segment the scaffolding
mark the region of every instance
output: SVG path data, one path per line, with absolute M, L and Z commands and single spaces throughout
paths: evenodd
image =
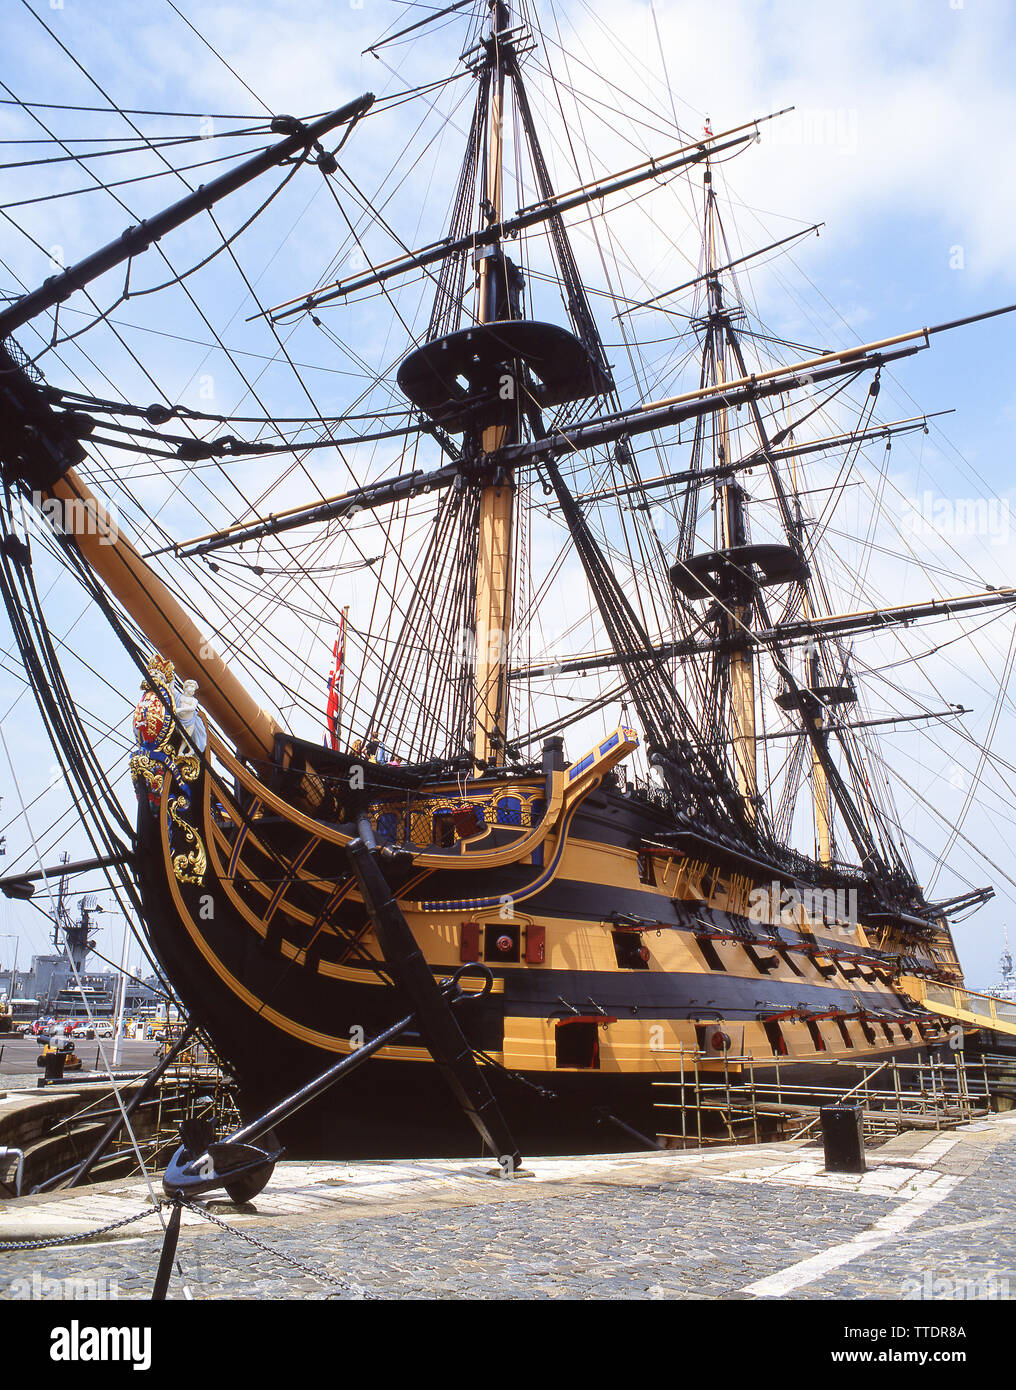
M 122 1132 L 110 1146 L 109 1155 L 132 1159 L 131 1174 L 138 1174 L 134 1145 L 136 1141 L 146 1164 L 159 1168 L 179 1145 L 179 1128 L 182 1121 L 198 1119 L 210 1122 L 214 1127 L 216 1138 L 229 1133 L 242 1122 L 235 1102 L 235 1084 L 216 1057 L 196 1037 L 165 1071 L 150 1104 L 154 1110 L 151 1131 L 145 1140 L 132 1139 Z M 185 1026 L 181 1020 L 167 1028 L 164 1044 L 164 1054 L 177 1041 Z
M 110 1079 L 121 1091 L 121 1102 L 97 1076 L 76 1084 L 82 1087 L 81 1103 L 43 1123 L 39 1136 L 26 1149 L 25 1161 L 30 1173 L 31 1190 L 55 1190 L 69 1183 L 75 1185 L 78 1166 L 97 1142 L 102 1146 L 88 1159 L 88 1182 L 139 1175 L 138 1156 L 147 1168 L 160 1168 L 179 1145 L 180 1122 L 199 1119 L 212 1124 L 216 1138 L 233 1131 L 241 1122 L 235 1101 L 235 1084 L 216 1057 L 195 1038 L 169 1062 L 146 1098 L 131 1099 L 145 1083 L 145 1073 L 117 1071 Z M 166 1035 L 164 1057 L 180 1041 L 176 1027 Z M 125 1103 L 130 1112 L 129 1125 L 118 1124 Z M 113 1132 L 100 1139 L 109 1126 Z
M 908 1129 L 947 1129 L 1016 1105 L 1016 1056 L 988 1053 L 968 1057 L 962 1050 L 918 1061 L 889 1057 L 876 1064 L 850 1063 L 850 1085 L 799 1084 L 788 1077 L 785 1063 L 782 1076 L 779 1058 L 756 1059 L 750 1054 L 718 1059 L 694 1048 L 674 1049 L 679 1058 L 679 1079 L 652 1082 L 662 1098 L 653 1101 L 658 1118 L 657 1136 L 665 1147 L 683 1148 L 801 1138 L 818 1126 L 821 1107 L 852 1100 L 862 1106 L 866 1138 L 876 1142 Z M 844 1069 L 842 1062 L 815 1062 L 816 1066 Z M 795 1063 L 789 1070 L 791 1077 L 801 1069 Z

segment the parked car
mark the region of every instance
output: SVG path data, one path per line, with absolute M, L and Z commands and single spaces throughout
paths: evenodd
M 96 1029 L 91 1023 L 83 1023 L 74 1027 L 71 1032 L 72 1037 L 77 1038 L 94 1039 L 96 1036 Z

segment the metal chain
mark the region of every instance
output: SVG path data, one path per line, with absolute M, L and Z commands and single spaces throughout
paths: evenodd
M 290 1264 L 322 1283 L 334 1285 L 358 1297 L 367 1297 L 366 1291 L 360 1286 L 318 1270 L 283 1252 L 260 1241 L 246 1232 L 230 1225 L 197 1204 L 185 1202 L 184 1207 L 231 1234 L 239 1237 L 263 1252 Z M 68 1245 L 92 1239 L 137 1222 L 156 1213 L 172 1203 L 160 1202 L 155 1205 L 146 1207 L 139 1212 L 100 1227 L 66 1236 L 34 1240 L 0 1242 L 0 1252 L 41 1249 Z
M 312 1267 L 291 1256 L 260 1241 L 246 1232 L 230 1225 L 201 1206 L 188 1202 L 183 1202 L 184 1208 L 201 1216 L 232 1235 L 238 1236 L 256 1248 L 288 1263 L 326 1284 L 333 1284 L 359 1297 L 367 1297 L 366 1291 L 359 1285 L 347 1282 Z
M 123 1227 L 155 1214 L 166 1204 L 159 1201 L 158 1205 L 149 1206 L 138 1213 L 86 1232 L 76 1233 L 72 1235 L 38 1240 L 14 1241 L 0 1243 L 0 1251 L 29 1250 L 68 1245 L 89 1239 Z

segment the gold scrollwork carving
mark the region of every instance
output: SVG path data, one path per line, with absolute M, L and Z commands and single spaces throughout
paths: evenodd
M 135 711 L 134 724 L 138 747 L 129 764 L 132 778 L 148 787 L 153 808 L 159 809 L 165 777 L 168 773 L 176 793 L 166 796 L 166 814 L 189 848 L 172 855 L 173 872 L 179 882 L 196 884 L 203 881 L 207 867 L 207 855 L 199 832 L 182 816 L 191 806 L 191 785 L 200 777 L 201 763 L 191 746 L 180 734 L 171 716 L 177 711 L 173 688 L 174 668 L 171 662 L 156 656 L 148 664 L 148 678 Z

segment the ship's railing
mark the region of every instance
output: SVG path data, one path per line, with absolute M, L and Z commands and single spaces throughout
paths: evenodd
M 851 887 L 860 890 L 870 886 L 870 877 L 857 865 L 842 861 L 825 863 L 789 846 L 770 846 L 765 853 L 775 873 L 783 873 L 817 885 Z M 627 782 L 628 794 L 634 799 L 663 810 L 673 810 L 673 797 L 669 790 L 650 781 L 637 778 L 632 782 Z
M 472 839 L 493 829 L 526 831 L 540 824 L 547 808 L 543 784 L 531 787 L 512 787 L 479 797 L 434 795 L 412 792 L 399 799 L 387 798 L 368 807 L 367 818 L 379 843 L 410 846 L 415 848 L 448 847 L 463 839 Z
M 862 1107 L 867 1135 L 883 1137 L 906 1128 L 946 1129 L 988 1113 L 994 1107 L 1016 1102 L 1016 1059 L 988 1053 L 967 1057 L 962 1050 L 921 1061 L 905 1061 L 894 1056 L 869 1065 L 830 1060 L 813 1064 L 848 1072 L 849 1085 L 799 1084 L 791 1079 L 794 1069 L 780 1068 L 778 1058 L 759 1060 L 750 1054 L 717 1058 L 695 1049 L 674 1049 L 680 1079 L 654 1082 L 661 1098 L 653 1100 L 658 1116 L 658 1137 L 672 1147 L 702 1147 L 711 1143 L 758 1142 L 772 1137 L 799 1138 L 816 1128 L 821 1107 L 851 1099 Z M 763 1070 L 774 1079 L 759 1080 L 758 1072 Z
M 494 798 L 498 805 L 494 815 L 507 829 L 515 817 L 507 804 L 518 801 L 516 834 L 491 835 L 484 808 L 473 803 L 468 786 L 441 789 L 439 794 L 448 795 L 451 827 L 441 827 L 442 838 L 435 839 L 432 802 L 424 808 L 430 823 L 414 825 L 411 810 L 415 790 L 375 800 L 378 816 L 388 814 L 395 818 L 381 826 L 381 837 L 393 844 L 412 844 L 422 868 L 445 867 L 457 846 L 464 851 L 458 867 L 495 868 L 528 854 L 537 854 L 564 812 L 566 817 L 639 742 L 628 726 L 617 726 L 579 760 L 533 784 L 505 772 L 503 780 L 474 794 L 477 800 Z M 322 845 L 349 845 L 353 833 L 346 816 L 359 814 L 358 807 L 349 807 L 340 818 L 335 807 L 321 809 L 329 799 L 321 779 L 310 769 L 294 769 L 298 786 L 284 796 L 241 763 L 212 729 L 208 732 L 208 753 L 227 774 L 223 779 L 216 768 L 205 786 L 204 823 L 209 839 L 233 837 L 228 822 L 237 827 L 236 844 L 256 838 L 258 824 L 281 818 Z M 456 825 L 450 792 L 461 792 L 459 808 L 472 824 Z M 205 852 L 200 842 L 188 855 L 187 865 Z M 407 797 L 411 815 L 399 826 L 399 808 L 407 806 Z M 248 824 L 240 803 L 253 808 Z M 225 795 L 215 792 L 217 780 Z M 231 780 L 236 791 L 227 790 Z

